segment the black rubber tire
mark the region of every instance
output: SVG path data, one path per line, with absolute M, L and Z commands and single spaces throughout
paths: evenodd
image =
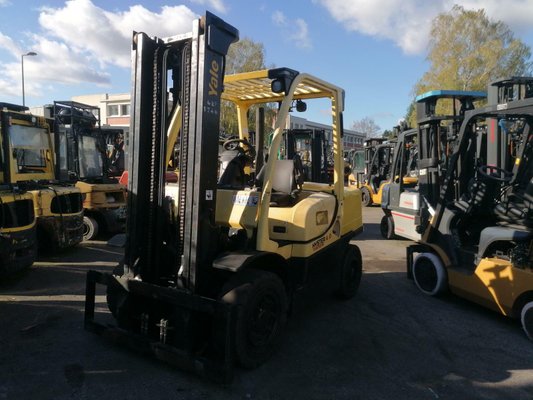
M 384 215 L 380 223 L 380 230 L 382 237 L 389 240 L 394 239 L 397 237 L 394 233 L 394 223 L 393 219 L 391 215 Z
M 348 245 L 348 246 L 341 261 L 340 270 L 340 280 L 338 288 L 336 292 L 336 296 L 344 300 L 349 300 L 355 296 L 359 288 L 362 275 L 362 256 L 359 248 L 354 245 Z
M 84 215 L 83 220 L 83 226 L 84 230 L 83 235 L 83 240 L 87 241 L 88 240 L 92 240 L 96 238 L 98 234 L 99 228 L 98 222 L 92 217 Z
M 252 369 L 258 367 L 270 358 L 279 346 L 286 321 L 288 305 L 286 289 L 279 277 L 271 272 L 251 269 L 239 272 L 228 281 L 224 286 L 221 293 L 221 300 L 229 304 L 240 305 L 236 319 L 234 337 L 234 347 L 236 360 L 243 368 Z
M 366 187 L 362 187 L 361 189 L 362 201 L 362 205 L 366 207 L 371 206 L 373 203 L 372 197 L 370 192 L 368 188 Z
M 525 304 L 521 311 L 521 321 L 522 327 L 525 332 L 527 336 L 530 340 L 533 340 L 533 301 L 529 301 L 529 302 Z
M 448 288 L 448 280 L 446 271 L 438 256 L 432 253 L 420 253 L 415 259 L 413 263 L 413 277 L 416 285 L 424 294 L 432 296 L 438 296 L 446 292 Z

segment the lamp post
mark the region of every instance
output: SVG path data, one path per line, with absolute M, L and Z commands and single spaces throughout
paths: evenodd
M 21 58 L 22 78 L 22 105 L 25 106 L 25 99 L 24 80 L 24 57 L 27 56 L 35 56 L 38 54 L 34 52 L 29 52 L 25 54 L 23 54 L 22 53 Z

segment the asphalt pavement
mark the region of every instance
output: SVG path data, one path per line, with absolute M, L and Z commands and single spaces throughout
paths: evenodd
M 382 213 L 379 207 L 364 208 L 365 232 L 354 241 L 361 249 L 364 260 L 364 273 L 359 292 L 354 299 L 342 302 L 325 293 L 298 298 L 298 309 L 289 320 L 281 348 L 266 364 L 252 371 L 237 369 L 234 383 L 222 386 L 113 345 L 102 338 L 82 330 L 86 270 L 111 271 L 122 255 L 119 249 L 108 246 L 103 242 L 85 242 L 77 248 L 54 257 L 42 259 L 22 275 L 0 283 L 0 400 L 37 399 L 325 399 L 533 399 L 533 345 L 522 331 L 519 323 L 451 295 L 435 298 L 424 296 L 405 275 L 405 246 L 411 242 L 402 240 L 384 241 L 379 234 L 379 223 Z M 97 297 L 97 312 L 107 313 L 104 295 Z

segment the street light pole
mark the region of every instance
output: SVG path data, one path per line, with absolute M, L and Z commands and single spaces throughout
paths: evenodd
M 38 54 L 34 52 L 29 52 L 25 54 L 23 54 L 21 55 L 21 59 L 22 79 L 22 105 L 25 106 L 25 99 L 24 80 L 24 57 L 27 56 L 35 56 Z

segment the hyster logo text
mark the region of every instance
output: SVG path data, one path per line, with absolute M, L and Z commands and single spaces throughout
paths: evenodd
M 218 74 L 219 70 L 219 65 L 217 61 L 213 60 L 211 64 L 211 67 L 209 71 L 211 77 L 210 80 L 209 86 L 209 90 L 208 94 L 216 96 L 218 94 L 219 80 Z

